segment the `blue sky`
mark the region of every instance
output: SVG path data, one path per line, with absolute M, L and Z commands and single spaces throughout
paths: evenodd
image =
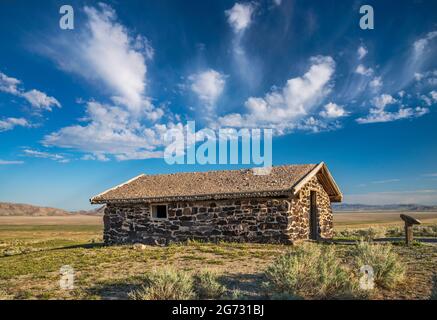
M 169 165 L 162 159 L 163 135 L 170 129 L 179 129 L 194 119 L 198 127 L 270 128 L 274 129 L 273 164 L 326 162 L 345 195 L 345 202 L 374 204 L 403 203 L 437 204 L 437 155 L 435 126 L 437 118 L 437 3 L 433 1 L 319 1 L 257 0 L 236 2 L 232 1 L 69 1 L 74 10 L 74 30 L 61 30 L 59 9 L 66 1 L 7 1 L 0 4 L 0 185 L 0 201 L 18 202 L 72 209 L 89 208 L 88 198 L 141 173 L 154 173 L 237 168 L 239 165 Z M 375 15 L 375 29 L 361 30 L 359 9 L 362 4 L 372 4 Z

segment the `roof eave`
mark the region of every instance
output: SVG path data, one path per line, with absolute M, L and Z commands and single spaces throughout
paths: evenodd
M 343 196 L 339 188 L 324 162 L 322 162 L 317 165 L 300 181 L 293 187 L 293 194 L 296 195 L 302 188 L 305 185 L 315 176 L 320 173 L 327 178 L 323 181 L 325 184 L 329 184 L 329 188 L 333 190 L 327 190 L 327 186 L 324 186 L 329 196 L 331 202 L 340 202 L 343 200 Z
M 96 199 L 96 197 L 90 199 L 91 204 L 100 204 L 123 203 L 139 203 L 143 202 L 148 203 L 171 202 L 184 201 L 197 201 L 220 200 L 250 198 L 262 197 L 266 198 L 271 197 L 290 197 L 292 194 L 292 190 L 272 190 L 268 191 L 264 191 L 244 192 L 237 193 L 217 194 L 207 194 L 187 196 L 156 197 L 141 198 L 119 199 Z

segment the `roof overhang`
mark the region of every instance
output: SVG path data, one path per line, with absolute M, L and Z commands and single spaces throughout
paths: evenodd
M 209 194 L 194 195 L 182 196 L 160 197 L 136 198 L 122 199 L 100 200 L 93 198 L 90 199 L 91 204 L 104 204 L 111 203 L 115 204 L 130 203 L 160 203 L 167 202 L 190 201 L 198 201 L 221 200 L 235 199 L 248 198 L 272 198 L 270 197 L 286 198 L 290 197 L 293 193 L 289 190 L 270 190 L 268 191 L 259 191 L 251 192 L 231 193 Z
M 303 186 L 316 176 L 329 196 L 331 202 L 341 202 L 343 197 L 337 185 L 329 171 L 326 165 L 323 162 L 317 165 L 296 184 L 291 188 L 276 190 L 239 192 L 229 193 L 202 194 L 161 197 L 130 198 L 116 199 L 101 199 L 101 196 L 112 190 L 116 189 L 130 183 L 143 176 L 143 174 L 133 178 L 128 181 L 109 189 L 90 199 L 91 204 L 124 203 L 138 203 L 142 202 L 149 203 L 163 202 L 184 201 L 198 201 L 217 200 L 228 199 L 266 197 L 289 197 L 297 194 Z
M 296 195 L 300 191 L 302 187 L 310 181 L 313 177 L 317 177 L 317 178 L 327 193 L 329 197 L 331 202 L 340 202 L 343 200 L 343 196 L 339 188 L 324 162 L 321 162 L 312 170 L 300 181 L 294 186 L 293 190 L 293 194 Z

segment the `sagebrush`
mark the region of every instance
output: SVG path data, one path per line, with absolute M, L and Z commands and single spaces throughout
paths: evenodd
M 357 295 L 357 282 L 355 278 L 350 276 L 347 269 L 341 263 L 341 259 L 338 258 L 333 246 L 310 244 L 302 244 L 302 245 L 290 251 L 276 259 L 268 268 L 265 273 L 266 278 L 265 289 L 267 289 L 267 294 L 274 298 L 298 298 L 309 297 L 322 299 L 339 298 L 352 298 Z
M 210 271 L 204 271 L 194 276 L 195 290 L 199 299 L 218 299 L 222 297 L 225 293 L 226 289 L 217 279 L 217 275 Z
M 377 286 L 383 288 L 392 288 L 404 280 L 405 274 L 405 267 L 396 253 L 394 253 L 391 246 L 387 245 L 369 243 L 364 241 L 359 241 L 354 247 L 351 253 L 353 260 L 352 264 L 357 272 L 362 266 L 367 265 L 372 267 L 374 274 L 374 281 Z
M 184 272 L 175 270 L 170 268 L 163 268 L 163 269 L 152 271 L 146 275 L 145 282 L 140 289 L 135 290 L 129 293 L 129 298 L 136 300 L 187 300 L 195 298 L 195 293 L 193 287 L 193 281 L 192 276 Z

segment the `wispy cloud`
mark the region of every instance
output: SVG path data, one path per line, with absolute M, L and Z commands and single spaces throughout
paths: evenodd
M 2 120 L 0 120 L 0 132 L 5 131 L 11 130 L 16 127 L 18 126 L 25 127 L 31 127 L 31 125 L 26 119 L 22 118 L 16 118 L 10 117 Z
M 386 180 L 382 180 L 374 181 L 371 183 L 378 184 L 383 184 L 397 182 L 402 181 L 399 179 L 388 179 Z
M 257 5 L 253 3 L 235 3 L 233 7 L 225 11 L 228 23 L 232 29 L 233 33 L 232 43 L 231 46 L 235 71 L 242 81 L 242 84 L 252 88 L 258 84 L 261 77 L 261 71 L 257 61 L 247 53 L 243 43 L 243 39 L 247 31 L 250 27 L 253 21 L 253 16 Z
M 37 158 L 40 158 L 49 159 L 62 163 L 66 163 L 70 161 L 70 160 L 63 155 L 58 154 L 54 153 L 46 152 L 30 149 L 24 149 L 22 153 L 26 156 Z
M 45 44 L 36 45 L 38 51 L 56 61 L 61 69 L 78 74 L 99 87 L 103 84 L 111 95 L 112 100 L 117 104 L 121 104 L 138 114 L 152 111 L 153 107 L 145 94 L 147 69 L 146 61 L 153 57 L 154 51 L 149 42 L 144 36 L 140 35 L 133 36 L 131 32 L 117 20 L 117 15 L 111 7 L 100 2 L 98 7 L 84 6 L 84 12 L 87 19 L 85 25 L 75 40 L 76 45 L 72 48 L 70 38 L 74 36 L 63 33 L 58 33 Z
M 421 55 L 424 53 L 428 46 L 430 41 L 437 37 L 437 31 L 433 31 L 426 34 L 425 37 L 419 39 L 414 42 L 414 50 L 416 55 Z
M 428 177 L 437 177 L 437 172 L 435 173 L 431 173 L 423 174 L 423 176 Z
M 49 96 L 45 93 L 41 91 L 34 89 L 27 91 L 19 87 L 21 81 L 15 78 L 8 76 L 0 71 L 0 92 L 4 92 L 19 97 L 23 98 L 36 110 L 44 110 L 51 111 L 52 107 L 56 107 L 60 108 L 62 106 L 57 99 L 53 97 Z
M 0 158 L 0 165 L 19 165 L 24 163 L 24 161 L 6 160 L 1 160 Z
M 357 51 L 358 59 L 360 60 L 362 59 L 367 55 L 368 51 L 364 46 L 360 46 Z
M 412 108 L 410 107 L 406 107 L 402 105 L 395 111 L 387 111 L 386 106 L 399 102 L 389 94 L 382 94 L 382 95 L 375 97 L 372 101 L 374 108 L 371 108 L 368 115 L 365 117 L 361 117 L 355 120 L 359 123 L 363 124 L 383 122 L 389 122 L 398 120 L 423 116 L 429 112 L 429 108 L 419 107 Z
M 42 141 L 43 145 L 49 147 L 53 146 L 72 149 L 86 154 L 81 159 L 106 161 L 112 157 L 119 160 L 154 158 L 162 156 L 162 151 L 156 150 L 163 145 L 163 136 L 168 129 L 182 126 L 169 120 L 163 124 L 164 109 L 153 105 L 146 93 L 147 62 L 155 55 L 154 51 L 146 37 L 139 35 L 134 36 L 133 32 L 120 23 L 115 12 L 110 6 L 100 3 L 98 7 L 85 7 L 84 11 L 87 19 L 86 25 L 80 35 L 80 45 L 73 50 L 65 45 L 65 39 L 56 39 L 53 44 L 57 51 L 47 50 L 43 48 L 42 52 L 55 60 L 62 69 L 71 72 L 78 74 L 98 85 L 103 84 L 109 90 L 112 103 L 103 103 L 95 101 L 89 101 L 85 103 L 85 116 L 81 119 L 81 123 L 62 128 L 45 136 Z M 212 102 L 217 97 L 210 91 L 202 97 Z M 167 111 L 166 118 L 170 119 L 173 115 Z M 200 85 L 197 89 L 201 90 Z

